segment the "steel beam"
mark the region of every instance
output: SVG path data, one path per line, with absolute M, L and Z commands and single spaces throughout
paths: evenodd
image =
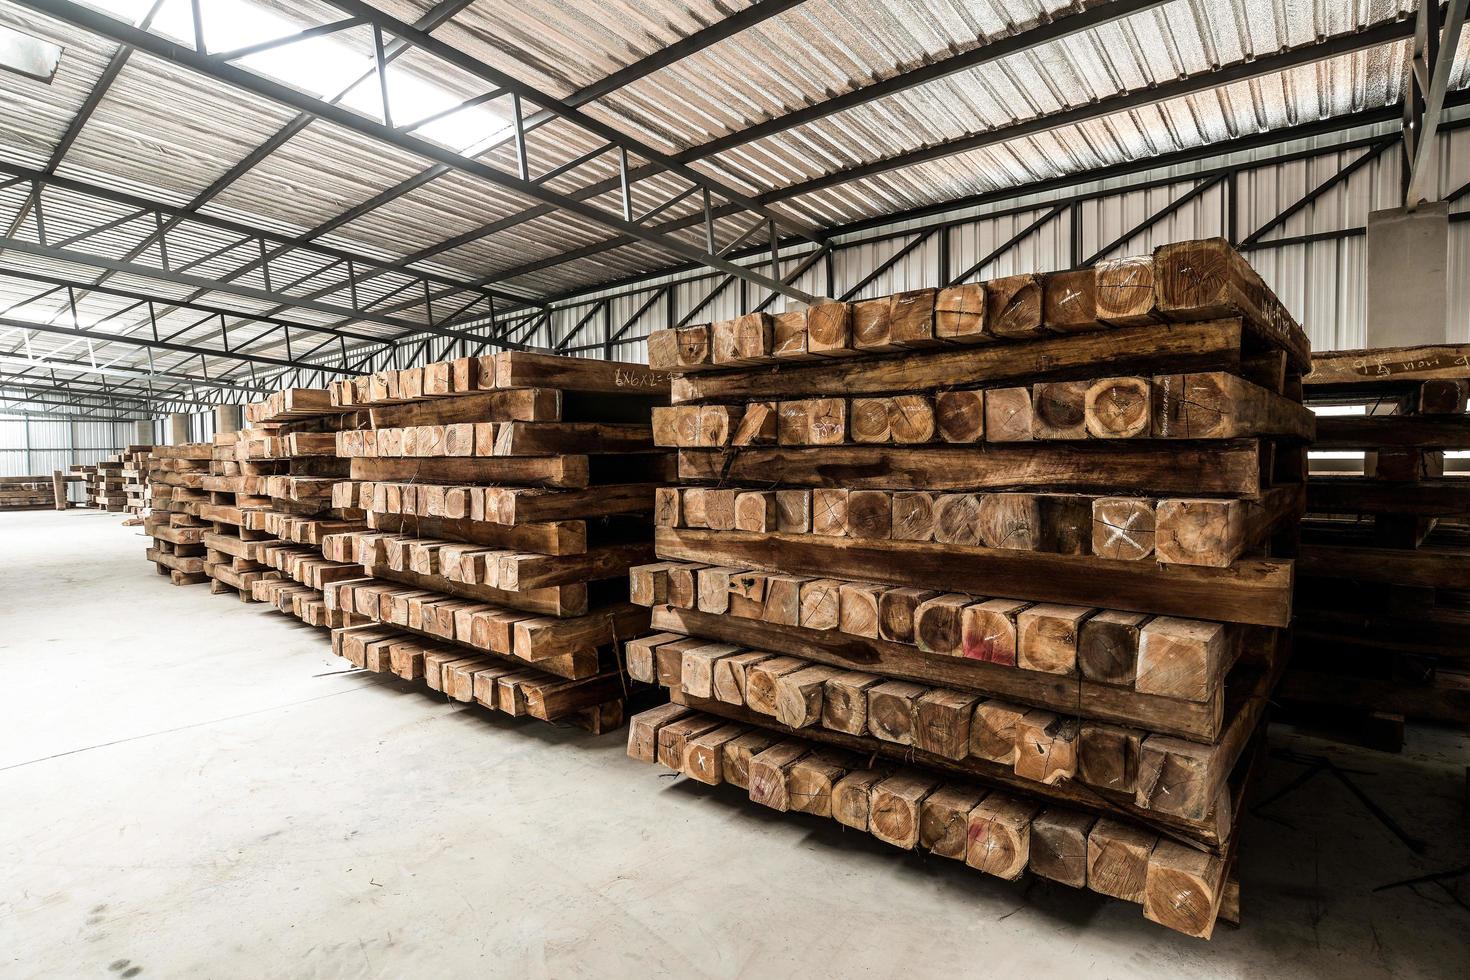
M 99 416 L 83 411 L 77 406 L 62 402 L 55 402 L 38 399 L 21 399 L 11 398 L 0 394 L 0 413 L 20 415 L 40 415 L 53 418 L 60 418 L 84 421 L 128 421 L 151 417 L 147 412 L 132 412 L 128 414 Z M 95 411 L 127 411 L 119 409 L 108 409 L 98 406 Z
M 0 354 L 0 362 L 30 368 L 53 368 L 80 373 L 140 379 L 160 378 L 165 380 L 186 383 L 191 386 L 222 389 L 252 395 L 259 395 L 270 391 L 267 386 L 256 384 L 245 385 L 219 378 L 211 378 L 168 370 L 152 370 L 119 365 L 101 365 L 56 358 L 44 355 L 38 358 L 29 358 L 8 354 Z
M 980 46 L 907 70 L 702 143 L 677 155 L 684 163 L 703 159 L 927 83 L 995 63 L 1002 59 L 1058 41 L 1085 30 L 1090 30 L 1162 5 L 1170 0 L 1110 0 L 1042 21 L 1035 26 L 991 40 Z
M 317 295 L 349 291 L 352 286 L 382 275 L 394 274 L 444 290 L 443 295 L 476 293 L 488 301 L 492 298 L 518 304 L 534 302 L 518 294 L 469 284 L 449 276 L 409 268 L 400 262 L 386 261 L 325 244 L 292 245 L 293 239 L 231 219 L 186 210 L 129 193 L 74 178 L 60 176 L 7 162 L 0 162 L 0 172 L 35 182 L 43 188 L 49 186 L 136 210 L 144 220 L 151 214 L 156 227 L 126 254 L 124 261 L 131 261 L 151 244 L 160 240 L 160 230 L 171 230 L 186 221 L 240 239 L 235 247 L 243 247 L 255 240 L 269 245 L 268 258 L 290 251 L 303 251 L 311 254 L 305 257 L 324 266 L 350 263 L 360 273 L 325 289 Z M 285 307 L 301 306 L 300 297 L 274 292 L 270 300 Z M 66 240 L 73 244 L 85 237 L 73 235 Z M 349 311 L 354 319 L 370 319 Z M 243 275 L 242 271 L 236 270 L 231 275 Z
M 17 384 L 0 378 L 0 393 L 11 392 L 18 392 L 23 396 L 81 399 L 90 399 L 133 408 L 146 408 L 150 404 L 149 400 L 137 397 L 122 397 L 101 392 L 61 387 Z
M 1079 263 L 1077 267 L 1089 267 L 1106 257 L 1115 250 L 1128 244 L 1132 239 L 1146 231 L 1187 204 L 1203 195 L 1226 180 L 1226 175 L 1221 174 L 1209 178 L 1200 180 L 1189 190 L 1158 209 L 1124 232 Z M 1074 225 L 1074 240 L 1080 240 L 1080 226 Z
M 1414 23 L 1415 42 L 1412 48 L 1407 82 L 1409 90 L 1406 100 L 1405 153 L 1406 173 L 1404 206 L 1410 212 L 1435 193 L 1428 187 L 1431 173 L 1435 171 L 1436 140 L 1470 0 L 1449 0 L 1441 28 L 1438 0 L 1421 0 Z
M 1412 23 L 1389 21 L 1361 31 L 1344 33 L 1261 57 L 1235 63 L 1156 86 L 1100 98 L 1084 104 L 1009 125 L 940 142 L 806 180 L 758 195 L 763 204 L 774 204 L 883 173 L 1027 137 L 1208 90 L 1231 83 L 1277 73 L 1330 58 L 1399 41 L 1412 35 Z M 578 259 L 591 257 L 633 242 L 626 236 L 619 236 L 502 271 L 485 282 L 504 282 Z M 703 215 L 681 217 L 655 227 L 658 232 L 666 234 L 693 227 L 703 220 Z
M 242 362 L 288 368 L 302 366 L 299 362 L 288 359 L 248 353 L 237 350 L 221 350 L 137 336 L 112 334 L 87 328 L 44 324 L 0 316 L 0 328 L 16 329 L 99 342 L 111 343 L 203 357 L 226 358 Z M 346 368 L 312 364 L 310 368 L 336 374 L 351 374 Z
M 200 209 L 309 125 L 313 116 L 302 112 L 200 192 L 187 204 L 157 223 L 156 228 L 122 257 L 130 262 L 184 220 L 201 220 Z M 422 29 L 431 30 L 443 25 L 474 0 L 442 0 L 415 22 Z M 258 259 L 227 275 L 226 279 L 237 278 L 294 249 L 304 248 L 310 240 L 297 237 L 277 245 Z M 366 271 L 357 281 L 365 281 L 383 274 L 381 263 L 363 259 L 360 263 Z M 395 40 L 388 47 L 387 60 L 392 61 L 409 49 L 406 44 Z M 346 96 L 355 86 L 373 75 L 375 69 L 365 73 L 332 98 L 334 103 Z M 404 275 L 415 276 L 423 275 L 406 269 L 407 263 L 389 263 L 388 267 Z M 99 101 L 106 86 L 98 84 L 89 96 L 89 102 Z M 133 49 L 124 44 L 117 50 L 124 64 Z M 148 29 L 159 4 L 155 4 L 154 10 L 139 24 L 142 29 Z M 522 302 L 522 298 L 507 294 L 507 300 Z M 109 279 L 112 273 L 103 273 L 98 282 Z M 319 246 L 312 246 L 313 251 L 323 251 Z M 198 293 L 189 298 L 198 299 Z
M 134 301 L 136 307 L 151 304 L 201 313 L 205 318 L 185 329 L 193 329 L 221 316 L 235 319 L 238 323 L 231 325 L 247 329 L 254 323 L 378 344 L 389 344 L 390 340 L 370 334 L 274 316 L 241 312 L 207 304 L 162 298 L 134 290 L 77 281 L 58 276 L 17 269 L 0 267 L 0 279 L 16 279 L 43 284 L 61 290 L 85 291 Z M 50 291 L 13 305 L 9 309 L 31 304 L 48 295 Z M 104 320 L 111 320 L 123 314 L 108 315 Z M 133 326 L 143 326 L 148 322 L 146 318 Z
M 0 389 L 13 389 L 38 394 L 62 395 L 86 397 L 110 398 L 116 401 L 151 405 L 162 399 L 204 406 L 215 404 L 210 401 L 192 397 L 176 391 L 151 391 L 128 387 L 108 387 L 94 388 L 80 378 L 64 379 L 54 379 L 57 383 L 46 385 L 30 383 L 46 378 L 0 373 Z
M 137 28 L 69 0 L 17 0 L 22 5 L 120 44 L 129 44 L 138 49 L 215 80 L 312 115 L 388 145 L 437 161 L 488 183 L 562 209 L 669 252 L 725 271 L 807 302 L 813 297 L 658 231 L 651 230 L 567 195 L 518 177 L 267 78 L 209 58 L 187 46 Z M 335 5 L 362 17 L 465 71 L 499 84 L 497 73 L 459 51 L 367 6 L 335 0 Z M 555 101 L 508 78 L 505 87 L 514 92 L 523 90 L 526 97 L 555 109 L 560 115 L 593 132 L 610 128 L 571 109 L 563 110 Z
M 757 199 L 598 119 L 581 112 L 578 108 L 533 87 L 416 28 L 381 11 L 362 0 L 325 0 L 329 4 L 362 19 L 460 70 L 507 91 L 519 99 L 532 102 L 564 121 L 614 144 L 624 155 L 632 153 L 694 185 L 719 195 L 727 201 L 790 228 L 819 245 L 819 233 L 805 222 L 767 207 Z M 626 207 L 623 222 L 633 224 L 631 213 Z M 524 125 L 516 130 L 520 138 L 524 136 Z M 527 182 L 530 176 L 524 173 L 520 179 Z
M 709 47 L 800 4 L 805 0 L 761 0 L 639 60 L 567 96 L 564 101 L 568 106 L 580 107 Z M 435 164 L 298 236 L 291 241 L 299 247 L 358 219 L 451 172 L 453 168 L 442 164 Z M 543 204 L 508 219 L 490 223 L 405 256 L 400 262 L 408 266 L 489 236 L 527 220 L 554 212 L 554 207 Z M 610 142 L 541 175 L 536 180 L 544 183 L 585 164 L 613 147 Z M 524 119 L 523 136 L 556 119 L 555 113 L 539 110 Z M 482 155 L 506 145 L 514 137 L 506 137 L 478 151 Z M 434 30 L 425 17 L 416 23 L 422 30 Z M 407 128 L 411 131 L 428 120 L 420 120 Z M 457 0 L 456 7 L 466 6 L 470 0 Z M 311 119 L 304 114 L 297 119 Z
M 1398 136 L 1388 136 L 1367 148 L 1362 154 L 1346 166 L 1340 167 L 1330 176 L 1311 189 L 1259 227 L 1241 242 L 1242 247 L 1252 246 L 1261 241 L 1270 233 L 1283 225 L 1293 216 L 1308 207 L 1330 190 L 1346 181 L 1354 174 L 1368 164 L 1380 157 L 1385 150 L 1399 142 Z
M 152 279 L 193 288 L 206 292 L 217 292 L 270 302 L 278 302 L 279 296 L 266 290 L 234 283 L 225 283 L 203 277 L 178 273 L 94 255 L 46 246 L 15 238 L 0 239 L 0 250 L 7 249 L 35 256 Z M 366 320 L 396 327 L 400 331 L 397 338 L 426 333 L 478 342 L 484 339 L 480 336 L 460 329 L 411 321 L 376 313 L 366 313 L 314 300 L 288 298 L 285 305 L 353 320 Z M 247 311 L 231 311 L 227 315 L 250 319 L 253 314 Z M 396 338 L 377 338 L 370 342 L 387 343 Z M 120 342 L 124 339 L 119 336 L 114 338 Z
M 674 159 L 686 164 L 705 159 L 733 148 L 914 87 L 978 67 L 1157 6 L 1168 0 L 1114 0 L 1094 5 L 951 56 L 906 71 L 710 140 L 676 154 Z M 504 230 L 547 213 L 544 209 L 533 208 L 486 227 L 486 232 Z M 616 180 L 606 180 L 577 191 L 578 196 L 594 197 L 616 189 Z M 655 171 L 647 167 L 634 170 L 635 180 Z M 491 281 L 507 281 L 517 277 L 512 273 L 502 273 Z
M 1365 137 L 1330 146 L 1318 146 L 1232 164 L 1222 162 L 1232 155 L 1389 123 L 1399 119 L 1399 106 L 1389 106 L 1272 130 L 1163 155 L 1032 182 L 851 222 L 829 230 L 829 240 L 838 248 L 913 234 L 913 228 L 894 232 L 879 232 L 861 239 L 848 236 L 1035 196 L 1064 194 L 1068 200 L 1094 201 L 1126 192 L 1176 184 L 1185 179 L 1208 177 L 1221 173 L 1242 172 L 1371 145 L 1381 137 Z M 638 291 L 645 280 L 697 272 L 701 267 L 691 262 L 635 274 L 602 283 L 578 287 L 547 297 L 552 305 L 595 293 L 626 289 Z M 1080 188 L 1212 159 L 1222 161 L 1220 165 L 1188 174 L 1170 174 L 1127 186 L 1087 190 Z M 980 219 L 1034 212 L 1046 204 L 1022 204 L 941 222 L 940 227 L 961 225 Z M 1470 90 L 1452 92 L 1447 98 L 1447 105 L 1470 105 Z M 1470 126 L 1470 118 L 1444 124 L 1442 131 Z M 748 249 L 735 257 L 750 257 L 762 249 Z M 694 279 L 714 278 L 708 272 Z

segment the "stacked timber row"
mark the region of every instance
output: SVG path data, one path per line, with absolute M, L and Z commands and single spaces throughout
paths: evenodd
M 363 566 L 366 578 L 333 582 L 324 588 L 325 609 L 371 621 L 333 637 L 338 650 L 358 665 L 425 680 L 429 687 L 509 713 L 572 721 L 597 732 L 622 724 L 626 681 L 614 651 L 619 641 L 647 632 L 649 612 L 627 601 L 627 569 L 653 557 L 651 522 L 656 489 L 673 476 L 671 457 L 653 448 L 651 411 L 667 402 L 669 378 L 638 365 L 511 352 L 380 373 L 333 386 L 336 405 L 363 413 L 363 427 L 337 433 L 337 453 L 350 463 L 350 479 L 339 483 L 337 501 L 364 511 L 368 530 L 329 535 L 322 543 L 323 558 Z
M 122 472 L 124 465 L 120 454 L 114 454 L 106 459 L 98 462 L 88 484 L 88 496 L 92 506 L 109 512 L 123 512 L 127 503 L 127 493 L 125 489 L 125 479 Z
M 211 593 L 235 596 L 246 602 L 252 599 L 252 586 L 259 579 L 266 577 L 267 569 L 259 560 L 259 548 L 277 539 L 263 529 L 261 520 L 247 520 L 247 515 L 268 510 L 272 504 L 265 490 L 265 479 L 283 465 L 270 458 L 237 458 L 237 452 L 249 452 L 269 438 L 269 434 L 246 428 L 242 431 L 218 433 L 214 436 L 210 472 L 203 483 L 210 500 L 199 507 L 199 516 L 212 526 L 203 536 L 207 549 L 205 569 L 211 580 Z M 278 578 L 277 574 L 270 571 L 269 578 Z
M 331 497 L 333 484 L 347 472 L 347 463 L 335 456 L 336 431 L 356 421 L 332 405 L 326 389 L 285 389 L 245 408 L 246 429 L 217 436 L 211 476 L 206 480 L 212 499 L 202 514 L 215 525 L 207 539 L 212 591 L 254 601 L 257 584 L 282 579 L 281 566 L 267 561 L 266 549 L 283 542 L 313 552 L 327 533 L 362 528 L 361 515 L 334 509 Z
M 96 492 L 98 470 L 96 466 L 91 466 L 83 464 L 74 464 L 69 467 L 68 479 L 79 480 L 83 486 L 83 500 L 80 507 L 91 509 L 98 506 L 94 499 Z
M 52 477 L 44 476 L 22 476 L 0 477 L 0 511 L 19 510 L 30 510 L 45 507 L 54 507 L 55 496 Z
M 151 506 L 149 480 L 149 470 L 153 447 L 141 445 L 128 446 L 120 456 L 122 466 L 120 472 L 123 482 L 122 488 L 124 494 L 123 511 L 132 514 L 140 514 Z
M 1296 652 L 1281 693 L 1301 717 L 1312 715 L 1366 727 L 1364 733 L 1395 748 L 1401 745 L 1404 717 L 1458 725 L 1470 724 L 1470 657 L 1464 642 L 1470 611 L 1470 475 L 1446 468 L 1446 450 L 1470 450 L 1470 346 L 1332 352 L 1316 355 L 1304 385 L 1306 402 L 1320 411 L 1308 489 L 1308 512 L 1298 570 Z
M 265 602 L 309 625 L 332 629 L 357 625 L 368 620 L 339 607 L 328 607 L 324 591 L 333 583 L 346 580 L 362 580 L 367 574 L 357 563 L 332 561 L 323 557 L 319 547 L 280 541 L 271 541 L 260 545 L 258 555 L 262 564 L 278 571 L 281 576 L 274 578 L 260 578 L 252 583 L 252 598 L 256 601 Z
M 202 539 L 209 526 L 199 515 L 201 506 L 207 504 L 208 496 L 203 484 L 208 475 L 213 446 L 207 443 L 152 447 L 148 462 L 147 477 L 151 502 L 149 512 L 143 519 L 144 532 L 154 542 L 145 555 L 161 574 L 169 575 L 174 585 L 199 584 L 210 580 L 205 570 L 206 547 Z
M 629 675 L 669 687 L 672 703 L 634 718 L 628 751 L 708 783 L 733 782 L 766 807 L 825 815 L 903 848 L 919 847 L 1006 879 L 1026 871 L 1143 905 L 1146 917 L 1189 935 L 1209 937 L 1230 888 L 1240 812 L 1267 702 L 1284 666 L 1294 547 L 1312 417 L 1299 398 L 1309 354 L 1305 335 L 1240 256 L 1219 240 L 1181 244 L 1081 272 L 1019 277 L 663 332 L 649 341 L 655 365 L 676 369 L 671 408 L 655 413 L 656 441 L 679 448 L 679 484 L 659 491 L 655 562 L 632 571 L 632 598 L 652 608 L 653 634 L 628 645 Z

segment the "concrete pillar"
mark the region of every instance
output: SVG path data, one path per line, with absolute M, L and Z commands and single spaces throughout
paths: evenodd
M 169 445 L 179 445 L 189 442 L 189 420 L 188 415 L 181 413 L 173 413 L 169 416 L 170 430 Z
M 153 445 L 155 442 L 154 431 L 154 424 L 152 420 L 135 420 L 135 432 L 133 444 L 138 445 Z
M 242 426 L 242 409 L 240 405 L 230 405 L 220 405 L 215 408 L 216 422 L 216 433 L 226 433 L 239 431 Z
M 1401 208 L 1370 213 L 1367 226 L 1367 314 L 1364 345 L 1369 348 L 1444 344 L 1448 334 L 1448 203 L 1426 202 L 1410 213 Z

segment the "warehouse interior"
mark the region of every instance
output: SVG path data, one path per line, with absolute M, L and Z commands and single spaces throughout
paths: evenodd
M 0 731 L 0 922 L 13 975 L 807 975 L 988 969 L 1149 976 L 1458 977 L 1470 955 L 1470 482 L 1470 71 L 1467 0 L 691 0 L 0 0 L 0 656 L 13 683 Z

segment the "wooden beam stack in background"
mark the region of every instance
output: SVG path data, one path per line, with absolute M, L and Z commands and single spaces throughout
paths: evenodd
M 114 454 L 98 462 L 90 475 L 87 487 L 90 506 L 110 512 L 123 512 L 127 503 L 127 496 L 123 474 L 124 464 L 120 454 Z
M 901 847 L 920 847 L 1007 879 L 1031 872 L 1142 904 L 1146 917 L 1189 935 L 1208 936 L 1227 896 L 1241 809 L 1266 706 L 1286 661 L 1295 539 L 1313 417 L 1299 402 L 1309 353 L 1305 335 L 1237 252 L 1218 240 L 1178 244 L 1092 269 L 914 292 L 656 333 L 649 345 L 652 366 L 677 372 L 670 407 L 654 415 L 658 443 L 679 449 L 679 485 L 659 491 L 655 562 L 632 570 L 632 598 L 651 608 L 654 634 L 628 644 L 629 674 L 668 687 L 674 703 L 634 718 L 628 751 L 710 783 L 732 782 L 765 806 L 825 815 Z
M 122 488 L 124 495 L 123 510 L 131 514 L 140 514 L 151 506 L 151 493 L 149 477 L 149 470 L 153 447 L 144 445 L 133 445 L 126 448 L 120 455 L 122 466 L 120 472 L 123 482 Z
M 47 507 L 54 507 L 54 493 L 52 476 L 27 476 L 14 476 L 0 477 L 0 511 L 29 510 Z
M 1470 449 L 1470 345 L 1320 353 L 1304 382 L 1306 402 L 1319 411 L 1297 583 L 1296 657 L 1280 692 L 1293 706 L 1293 717 L 1349 723 L 1376 745 L 1401 748 L 1404 718 L 1459 725 L 1470 724 L 1470 656 L 1464 639 L 1470 624 L 1470 473 L 1447 465 L 1446 451 Z
M 335 431 L 355 423 L 352 413 L 333 408 L 326 390 L 293 388 L 275 392 L 265 400 L 245 406 L 246 429 L 216 435 L 211 475 L 205 480 L 211 498 L 200 514 L 215 525 L 205 539 L 209 549 L 207 565 L 213 592 L 238 596 L 243 601 L 255 601 L 257 584 L 281 579 L 285 571 L 267 560 L 266 549 L 282 542 L 304 548 L 315 548 L 327 533 L 362 527 L 361 515 L 334 510 L 330 492 L 336 480 L 347 473 L 347 463 L 335 457 Z
M 627 601 L 627 571 L 653 557 L 651 523 L 656 487 L 673 476 L 670 454 L 654 451 L 650 420 L 653 407 L 667 403 L 668 378 L 636 365 L 514 352 L 376 374 L 332 386 L 333 400 L 341 410 L 359 410 L 362 428 L 337 433 L 337 453 L 350 463 L 350 479 L 337 484 L 336 501 L 365 512 L 368 529 L 331 535 L 322 540 L 323 558 L 362 565 L 368 577 L 334 582 L 325 589 L 326 607 L 371 622 L 333 641 L 350 659 L 510 713 L 577 722 L 596 732 L 621 724 L 625 682 L 613 652 L 615 641 L 647 631 L 649 613 Z
M 98 470 L 96 466 L 81 464 L 74 464 L 69 467 L 69 478 L 79 479 L 83 485 L 83 499 L 80 508 L 95 509 L 98 505 L 95 500 Z
M 174 585 L 198 584 L 209 580 L 204 568 L 206 552 L 203 537 L 209 526 L 198 516 L 200 507 L 208 498 L 203 486 L 208 473 L 212 447 L 207 442 L 154 447 L 148 459 L 147 477 L 151 499 L 150 510 L 143 520 L 144 533 L 153 539 L 146 555 L 160 573 L 169 575 Z

